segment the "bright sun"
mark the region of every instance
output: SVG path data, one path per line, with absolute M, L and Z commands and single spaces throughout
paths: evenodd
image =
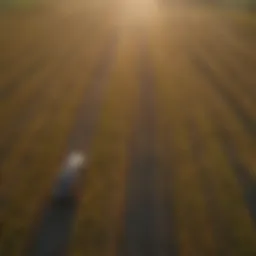
M 121 6 L 119 7 L 121 8 L 120 13 L 119 11 L 122 20 L 129 23 L 133 23 L 137 24 L 142 23 L 149 22 L 155 18 L 157 14 L 158 8 L 157 4 L 155 0 L 125 0 Z

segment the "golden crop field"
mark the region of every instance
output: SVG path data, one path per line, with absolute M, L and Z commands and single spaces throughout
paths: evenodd
M 131 1 L 105 1 L 85 2 L 77 1 L 57 1 L 29 9 L 9 9 L 0 11 L 0 219 L 0 255 L 8 256 L 33 255 L 92 255 L 151 256 L 155 255 L 206 256 L 210 255 L 251 256 L 256 255 L 256 145 L 255 141 L 256 125 L 256 20 L 254 14 L 236 10 L 201 7 L 169 5 L 160 1 L 149 0 Z M 78 148 L 87 156 L 88 162 L 77 182 L 77 201 L 70 211 L 66 208 L 55 214 L 58 221 L 47 222 L 43 220 L 51 201 L 52 192 L 64 160 L 71 151 Z M 43 230 L 45 222 L 50 227 Z

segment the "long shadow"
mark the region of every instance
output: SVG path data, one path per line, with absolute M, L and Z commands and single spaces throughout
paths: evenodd
M 73 224 L 79 199 L 75 192 L 80 188 L 76 188 L 76 184 L 82 185 L 80 181 L 84 174 L 85 168 L 82 168 L 76 171 L 66 172 L 64 165 L 64 170 L 60 175 L 53 190 L 52 198 L 50 200 L 43 211 L 39 224 L 32 233 L 33 237 L 30 242 L 27 255 L 32 256 L 62 256 L 67 255 L 70 237 Z M 101 105 L 104 88 L 105 83 L 112 60 L 114 56 L 115 43 L 117 38 L 115 37 L 107 46 L 103 53 L 99 63 L 93 75 L 92 83 L 86 92 L 84 100 L 77 117 L 77 121 L 71 135 L 67 152 L 70 153 L 78 151 L 83 153 L 86 158 L 91 144 L 95 127 L 96 127 Z M 57 197 L 56 195 L 56 189 L 60 193 Z
M 67 247 L 68 237 L 71 232 L 73 223 L 73 219 L 75 211 L 77 204 L 74 199 L 70 199 L 70 201 L 57 202 L 53 201 L 50 203 L 45 212 L 39 227 L 38 228 L 39 230 L 32 248 L 28 255 L 46 256 L 57 255 L 65 255 L 68 249 Z
M 139 63 L 140 93 L 140 100 L 137 118 L 137 123 L 134 128 L 133 140 L 131 141 L 130 156 L 130 164 L 127 179 L 126 204 L 126 208 L 124 216 L 124 232 L 122 236 L 119 251 L 119 255 L 124 256 L 137 255 L 141 256 L 166 255 L 174 255 L 169 232 L 170 226 L 170 203 L 165 195 L 160 195 L 162 204 L 157 201 L 159 197 L 158 184 L 159 173 L 157 173 L 156 153 L 155 122 L 156 115 L 155 110 L 155 94 L 154 90 L 155 84 L 152 69 L 150 65 L 145 47 L 141 47 L 143 48 Z M 164 219 L 159 220 L 162 216 Z M 163 225 L 166 225 L 163 230 Z
M 156 231 L 155 222 L 155 206 L 154 197 L 155 190 L 154 186 L 155 174 L 154 143 L 154 103 L 153 80 L 143 61 L 140 65 L 140 77 L 141 81 L 140 86 L 140 99 L 139 112 L 137 122 L 137 126 L 134 131 L 133 141 L 131 144 L 131 162 L 128 175 L 127 194 L 127 208 L 125 218 L 125 233 L 120 255 L 126 256 L 135 255 L 146 256 L 156 255 L 155 235 Z

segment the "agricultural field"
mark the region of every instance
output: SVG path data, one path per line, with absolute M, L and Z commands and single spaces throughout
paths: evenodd
M 77 1 L 55 1 L 25 9 L 9 9 L 0 12 L 0 226 L 0 255 L 8 256 L 39 255 L 101 256 L 105 255 L 140 256 L 162 255 L 193 256 L 217 255 L 248 256 L 256 255 L 256 93 L 256 18 L 253 13 L 215 8 L 169 5 L 162 1 L 147 0 L 133 1 L 99 0 L 89 3 Z M 63 162 L 69 153 L 79 149 L 89 160 L 76 185 L 76 202 L 72 207 L 72 211 L 56 213 L 57 223 L 42 221 L 50 206 L 51 196 Z

